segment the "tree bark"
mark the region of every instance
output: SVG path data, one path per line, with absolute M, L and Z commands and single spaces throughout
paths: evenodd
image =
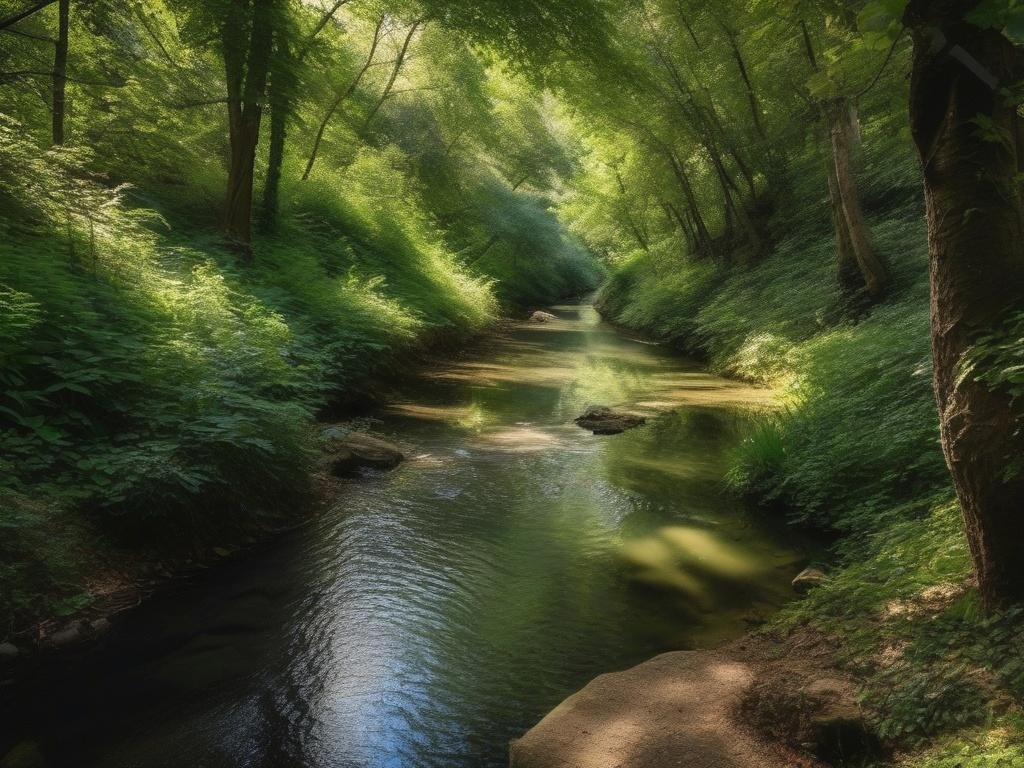
M 738 41 L 734 32 L 723 26 L 727 36 L 734 59 L 744 84 L 753 121 L 758 137 L 763 141 L 767 142 L 767 135 L 762 119 L 760 103 L 750 77 L 745 60 L 739 47 Z
M 289 100 L 272 100 L 270 106 L 270 134 L 267 173 L 263 191 L 262 208 L 263 213 L 262 222 L 263 232 L 272 233 L 277 232 L 281 176 L 287 136 L 287 126 L 290 109 Z
M 991 609 L 1024 600 L 1024 474 L 1006 477 L 1008 462 L 1024 451 L 1010 396 L 969 378 L 961 380 L 959 367 L 978 334 L 997 326 L 1009 311 L 1024 305 L 1024 208 L 1016 175 L 1021 159 L 1013 135 L 1017 109 L 980 77 L 978 72 L 1007 86 L 1024 76 L 1022 53 L 997 31 L 978 29 L 963 18 L 978 0 L 911 0 L 904 20 L 915 33 L 910 101 L 911 130 L 923 164 L 929 239 L 934 377 L 943 447 L 963 513 L 968 540 L 984 603 Z M 959 54 L 966 52 L 977 67 L 968 66 Z
M 877 300 L 883 296 L 889 281 L 888 270 L 871 243 L 870 232 L 861 205 L 854 169 L 854 147 L 856 139 L 854 110 L 848 99 L 840 98 L 830 104 L 827 111 L 830 123 L 830 134 L 836 182 L 848 235 L 856 261 L 862 275 L 868 293 L 872 299 Z
M 243 262 L 251 263 L 253 189 L 256 151 L 258 143 L 273 40 L 272 13 L 276 10 L 272 1 L 256 1 L 250 11 L 246 0 L 233 0 L 223 28 L 224 52 L 227 88 L 230 147 L 229 169 L 223 223 L 224 232 L 229 241 L 238 251 Z
M 687 245 L 691 250 L 695 249 L 696 245 L 693 233 L 687 221 L 677 207 L 673 203 L 669 202 L 665 204 L 670 214 L 677 224 L 684 236 Z
M 52 94 L 52 144 L 57 146 L 65 143 L 66 92 L 69 39 L 70 0 L 60 0 L 58 10 L 58 32 L 55 44 L 55 49 Z
M 842 292 L 848 296 L 861 290 L 865 285 L 853 250 L 853 246 L 847 225 L 838 186 L 834 165 L 829 158 L 827 164 L 827 178 L 832 219 L 836 238 L 837 253 L 838 280 Z

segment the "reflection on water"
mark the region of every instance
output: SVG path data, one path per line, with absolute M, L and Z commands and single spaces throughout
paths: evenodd
M 599 672 L 625 667 L 663 650 L 710 644 L 741 632 L 787 599 L 797 556 L 758 526 L 721 490 L 723 452 L 733 443 L 744 406 L 765 406 L 765 393 L 715 378 L 660 348 L 630 340 L 601 324 L 590 307 L 564 306 L 557 323 L 517 326 L 468 360 L 432 371 L 407 399 L 380 415 L 379 429 L 412 446 L 414 458 L 392 475 L 366 477 L 348 487 L 334 511 L 286 540 L 160 598 L 126 619 L 100 655 L 50 681 L 36 682 L 0 719 L 0 751 L 19 741 L 38 741 L 53 766 L 195 766 L 310 767 L 505 766 L 506 745 L 563 698 Z M 653 417 L 647 426 L 618 437 L 595 437 L 570 423 L 590 404 L 626 407 Z

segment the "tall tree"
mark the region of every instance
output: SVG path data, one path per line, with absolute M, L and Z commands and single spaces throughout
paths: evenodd
M 932 336 L 935 388 L 940 417 L 942 444 L 963 511 L 968 539 L 983 598 L 990 608 L 1024 599 L 1024 473 L 1006 477 L 1007 462 L 1024 451 L 1009 395 L 959 374 L 964 357 L 981 331 L 998 325 L 1007 312 L 1024 304 L 1024 212 L 1018 175 L 1022 162 L 1019 107 L 1006 87 L 1018 84 L 1024 75 L 1024 54 L 997 29 L 982 27 L 977 16 L 978 0 L 911 0 L 903 20 L 913 30 L 914 46 L 910 101 L 911 129 L 924 169 L 931 272 Z
M 334 0 L 330 7 L 321 15 L 312 31 L 296 46 L 291 37 L 291 25 L 281 25 L 277 31 L 275 56 L 273 60 L 268 91 L 268 101 L 270 108 L 270 133 L 266 180 L 263 188 L 261 225 L 265 231 L 272 232 L 277 228 L 281 176 L 287 137 L 288 123 L 291 117 L 293 102 L 302 67 L 313 48 L 317 38 L 350 0 Z
M 65 138 L 66 93 L 69 40 L 70 0 L 59 0 L 58 13 L 58 31 L 55 44 L 52 92 L 52 144 L 57 145 L 63 145 Z
M 842 287 L 851 290 L 859 287 L 854 279 L 855 269 L 860 273 L 861 285 L 872 299 L 877 300 L 883 296 L 890 280 L 887 266 L 874 247 L 869 226 L 863 212 L 860 193 L 856 178 L 857 145 L 859 140 L 857 107 L 854 100 L 840 93 L 842 86 L 820 68 L 809 28 L 805 20 L 798 21 L 802 45 L 811 68 L 815 74 L 812 83 L 816 82 L 819 88 L 827 88 L 829 96 L 818 100 L 817 107 L 827 128 L 829 164 L 827 179 L 836 237 L 839 280 Z
M 229 0 L 221 30 L 226 80 L 230 152 L 227 187 L 223 218 L 224 232 L 244 262 L 251 262 L 253 191 L 256 149 L 258 144 L 273 45 L 274 31 L 280 0 Z

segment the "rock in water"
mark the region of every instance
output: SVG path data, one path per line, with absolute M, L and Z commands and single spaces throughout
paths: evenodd
M 558 320 L 558 317 L 550 313 L 542 311 L 536 311 L 531 316 L 530 321 L 534 323 L 547 323 Z
M 822 570 L 815 567 L 808 567 L 795 577 L 792 583 L 793 589 L 798 593 L 802 595 L 807 593 L 811 589 L 821 585 L 828 581 L 828 575 Z
M 329 448 L 331 456 L 330 462 L 331 470 L 335 475 L 344 476 L 364 467 L 382 470 L 392 470 L 404 460 L 404 455 L 398 447 L 383 440 L 360 433 L 350 432 L 342 437 L 331 441 Z
M 584 429 L 591 431 L 596 435 L 612 435 L 619 434 L 633 428 L 638 427 L 646 423 L 646 418 L 634 414 L 617 412 L 613 411 L 609 408 L 601 406 L 589 407 L 583 415 L 576 419 L 575 423 Z

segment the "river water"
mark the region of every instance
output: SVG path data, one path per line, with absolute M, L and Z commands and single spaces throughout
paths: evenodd
M 793 596 L 788 585 L 802 561 L 783 536 L 759 523 L 723 490 L 724 461 L 752 410 L 768 406 L 765 392 L 714 377 L 666 349 L 631 339 L 602 323 L 591 306 L 556 306 L 557 322 L 514 326 L 460 361 L 435 368 L 368 426 L 407 445 L 411 459 L 394 473 L 367 475 L 346 486 L 335 508 L 279 542 L 174 588 L 120 620 L 102 649 L 22 693 L 12 710 L 0 715 L 8 743 L 35 742 L 50 766 L 319 768 L 494 767 L 507 765 L 507 744 L 598 673 L 626 667 L 666 650 L 707 646 L 741 634 Z M 594 437 L 571 423 L 590 404 L 618 406 L 652 416 L 647 426 L 616 437 Z

